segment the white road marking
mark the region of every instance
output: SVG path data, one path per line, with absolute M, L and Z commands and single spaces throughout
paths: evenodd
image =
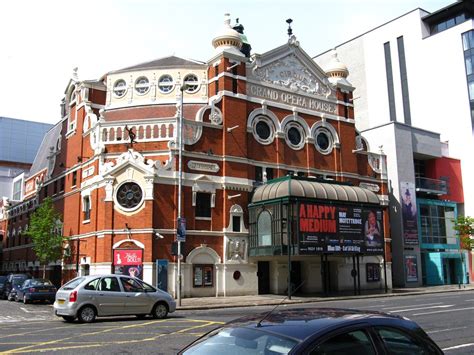
M 473 302 L 474 300 L 474 299 L 468 299 L 464 301 L 468 302 Z
M 469 328 L 467 326 L 465 327 L 458 327 L 446 329 L 435 330 L 431 331 L 427 331 L 426 333 L 431 334 L 450 331 L 456 330 Z
M 440 313 L 452 312 L 459 311 L 470 310 L 474 309 L 474 307 L 465 307 L 467 308 L 462 308 L 454 309 L 444 310 L 428 312 L 416 313 L 412 315 L 414 316 L 424 315 Z
M 422 307 L 403 309 L 396 310 L 392 310 L 388 313 L 395 313 L 407 312 L 412 311 L 429 309 L 438 308 L 449 308 L 455 306 L 453 305 L 440 305 L 438 306 L 434 306 Z
M 27 322 L 36 321 L 44 321 L 47 319 L 43 317 L 32 317 L 34 318 L 28 317 L 29 318 L 23 317 L 4 316 L 0 316 L 0 324 L 5 323 Z
M 48 313 L 51 311 L 45 310 L 29 310 L 23 307 L 20 307 L 20 309 L 27 313 Z
M 421 307 L 426 306 L 439 305 L 444 304 L 441 302 L 436 302 L 436 303 L 418 304 L 414 304 L 409 306 L 414 306 Z M 405 306 L 400 305 L 399 306 L 385 307 L 381 309 L 386 310 L 400 308 Z
M 465 343 L 467 344 L 462 344 L 446 348 L 441 349 L 444 351 L 446 351 L 453 350 L 467 347 L 474 346 L 474 343 Z

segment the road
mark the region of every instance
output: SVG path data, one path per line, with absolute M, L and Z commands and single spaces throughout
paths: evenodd
M 185 345 L 207 331 L 227 321 L 246 314 L 268 311 L 273 307 L 256 307 L 190 311 L 178 311 L 165 320 L 155 320 L 151 318 L 139 320 L 134 317 L 120 317 L 101 319 L 92 324 L 66 323 L 60 318 L 54 317 L 51 305 L 27 304 L 10 302 L 1 300 L 0 305 L 0 353 L 35 353 L 40 351 L 44 353 L 75 354 L 79 351 L 83 354 L 141 354 L 145 353 L 164 354 L 174 354 Z M 405 316 L 419 323 L 447 354 L 474 354 L 474 332 L 472 322 L 474 318 L 474 292 L 470 291 L 445 293 L 346 300 L 315 303 L 304 305 L 310 307 L 337 307 L 376 310 Z M 302 307 L 293 305 L 284 307 Z

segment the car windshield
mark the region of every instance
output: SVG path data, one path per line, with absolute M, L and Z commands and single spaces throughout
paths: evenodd
M 276 355 L 283 354 L 288 354 L 299 342 L 276 334 L 272 334 L 253 328 L 221 328 L 211 333 L 193 346 L 182 353 L 186 355 L 193 354 L 211 355 L 218 354 L 234 355 L 241 354 L 272 354 Z
M 85 278 L 83 277 L 79 277 L 70 281 L 61 287 L 62 290 L 72 290 L 75 288 L 85 280 Z
M 51 286 L 52 284 L 49 280 L 45 279 L 35 279 L 37 280 L 32 280 L 30 281 L 30 285 L 35 286 Z
M 16 286 L 22 285 L 23 283 L 26 279 L 26 277 L 14 277 L 12 280 L 12 284 Z
M 2 276 L 0 276 L 0 285 L 2 285 L 3 286 L 6 281 L 6 277 Z

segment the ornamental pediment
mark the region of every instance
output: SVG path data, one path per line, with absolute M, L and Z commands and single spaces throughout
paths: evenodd
M 277 89 L 307 96 L 315 96 L 322 99 L 334 98 L 335 93 L 324 71 L 300 48 L 298 42 L 285 45 L 262 55 L 256 55 L 247 74 L 250 83 L 261 85 L 270 86 Z

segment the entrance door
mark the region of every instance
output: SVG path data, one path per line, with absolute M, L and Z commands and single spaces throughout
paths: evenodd
M 270 272 L 269 262 L 267 261 L 259 261 L 258 264 L 258 269 L 257 273 L 258 281 L 258 294 L 269 294 L 270 292 Z
M 292 261 L 291 264 L 291 276 L 292 292 L 301 285 L 301 262 L 299 261 Z M 298 289 L 297 293 L 302 291 L 300 290 L 302 289 Z
M 456 275 L 456 260 L 454 259 L 449 259 L 449 270 L 450 280 L 450 284 L 457 284 L 458 282 L 458 275 Z

